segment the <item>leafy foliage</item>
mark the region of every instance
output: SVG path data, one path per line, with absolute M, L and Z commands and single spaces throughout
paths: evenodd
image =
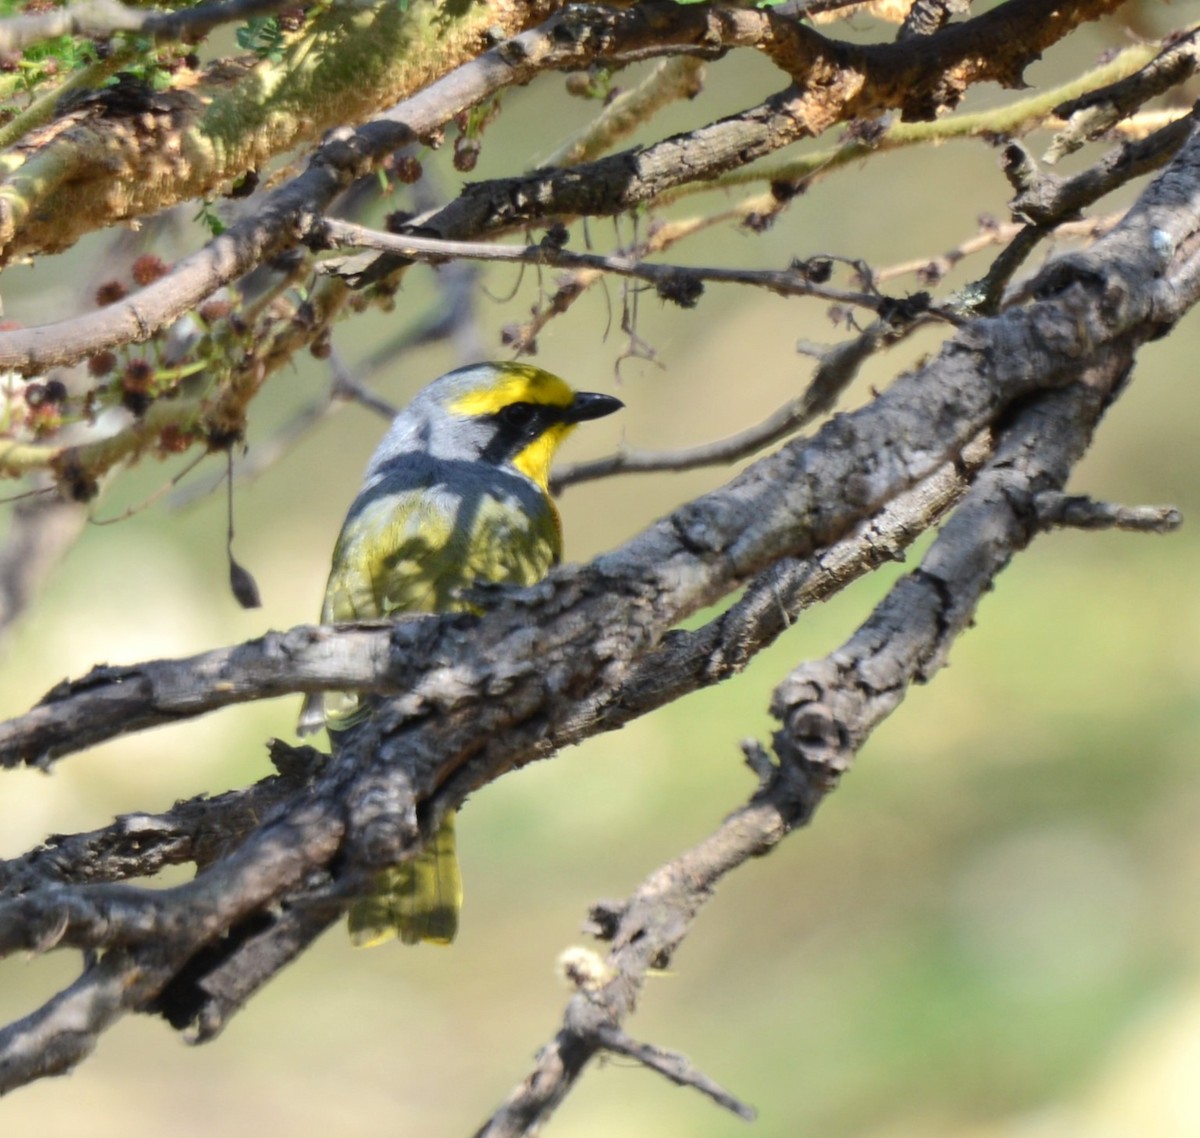
M 286 36 L 278 18 L 274 16 L 253 18 L 235 31 L 236 41 L 239 47 L 273 63 L 281 63 Z

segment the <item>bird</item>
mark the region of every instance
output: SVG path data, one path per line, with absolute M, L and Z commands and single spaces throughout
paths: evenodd
M 321 613 L 322 623 L 380 618 L 403 613 L 475 612 L 480 585 L 528 586 L 537 582 L 562 558 L 561 518 L 549 492 L 550 465 L 559 446 L 579 423 L 609 415 L 623 407 L 621 400 L 606 394 L 574 391 L 563 379 L 539 368 L 515 362 L 484 362 L 456 369 L 431 382 L 397 415 L 370 460 L 335 545 Z M 403 944 L 452 942 L 457 931 L 463 893 L 455 846 L 455 815 L 450 811 L 423 851 L 399 865 L 380 872 L 367 895 L 352 903 L 347 919 L 353 944 L 368 947 L 397 936 Z M 307 698 L 297 729 L 302 735 L 326 725 L 335 751 L 356 725 L 368 719 L 374 698 L 351 692 L 332 692 Z

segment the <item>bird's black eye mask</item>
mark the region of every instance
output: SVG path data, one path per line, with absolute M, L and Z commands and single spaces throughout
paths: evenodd
M 498 464 L 513 458 L 554 424 L 566 421 L 570 408 L 530 402 L 514 402 L 487 417 L 495 426 L 497 431 L 480 456 L 486 461 Z
M 542 404 L 527 402 L 517 402 L 508 405 L 495 414 L 495 418 L 504 428 L 524 434 L 536 424 L 541 429 L 562 418 L 561 409 Z

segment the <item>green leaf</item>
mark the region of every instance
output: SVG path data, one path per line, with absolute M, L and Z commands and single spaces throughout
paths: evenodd
M 207 227 L 213 237 L 218 237 L 225 231 L 226 227 L 214 208 L 212 202 L 208 199 L 203 199 L 200 208 L 192 219 Z

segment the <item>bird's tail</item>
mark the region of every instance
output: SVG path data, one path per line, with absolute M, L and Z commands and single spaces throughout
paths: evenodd
M 462 885 L 455 845 L 455 813 L 447 815 L 427 846 L 414 858 L 380 873 L 370 894 L 353 904 L 349 913 L 349 932 L 353 944 L 359 947 L 369 947 L 396 936 L 405 944 L 416 944 L 422 941 L 448 945 L 455 937 L 462 900 Z

